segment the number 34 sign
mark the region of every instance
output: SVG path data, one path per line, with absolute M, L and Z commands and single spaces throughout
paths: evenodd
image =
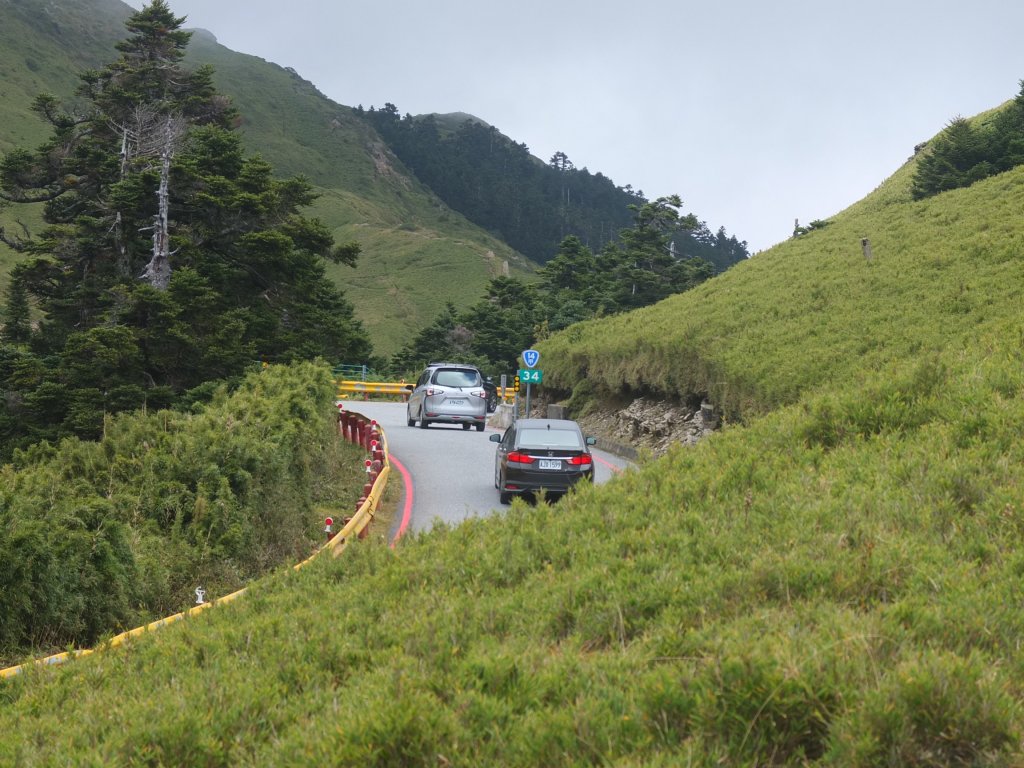
M 538 384 L 542 382 L 542 370 L 536 369 L 520 369 L 518 373 L 521 383 L 526 384 Z

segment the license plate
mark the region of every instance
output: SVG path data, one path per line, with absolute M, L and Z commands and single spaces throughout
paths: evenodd
M 452 405 L 461 406 L 466 404 L 466 399 L 449 399 L 447 402 Z
M 554 460 L 538 459 L 538 468 L 542 470 L 560 470 L 562 464 L 560 460 Z

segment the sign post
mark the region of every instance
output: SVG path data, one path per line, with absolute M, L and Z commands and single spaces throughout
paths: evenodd
M 530 418 L 531 398 L 531 394 L 532 382 L 540 383 L 542 372 L 533 370 L 539 361 L 540 355 L 538 351 L 531 349 L 526 349 L 521 354 L 525 369 L 519 371 L 520 380 L 525 380 L 527 386 L 526 391 L 525 414 L 525 418 Z

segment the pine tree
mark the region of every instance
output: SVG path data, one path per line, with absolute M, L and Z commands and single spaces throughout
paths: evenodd
M 606 247 L 598 261 L 599 267 L 612 275 L 614 298 L 617 310 L 631 309 L 652 304 L 670 295 L 687 289 L 713 274 L 713 268 L 701 259 L 681 260 L 671 252 L 670 237 L 673 232 L 696 229 L 700 224 L 693 215 L 680 216 L 678 210 L 683 204 L 677 195 L 671 195 L 640 205 L 631 206 L 634 213 L 634 227 L 620 231 L 620 242 Z
M 370 354 L 369 340 L 344 297 L 326 277 L 325 261 L 354 264 L 358 245 L 337 246 L 324 225 L 299 213 L 316 199 L 306 179 L 275 179 L 272 168 L 259 157 L 245 157 L 234 128 L 238 115 L 228 100 L 216 93 L 209 66 L 188 72 L 182 64 L 189 37 L 164 0 L 155 0 L 125 22 L 130 36 L 116 46 L 121 56 L 103 70 L 83 72 L 78 95 L 87 108 L 76 114 L 65 111 L 53 96 L 39 96 L 34 108 L 52 126 L 52 137 L 36 151 L 16 150 L 0 161 L 0 196 L 11 202 L 44 201 L 47 226 L 37 239 L 19 244 L 28 257 L 21 268 L 22 285 L 43 312 L 39 330 L 32 338 L 33 349 L 57 362 L 46 379 L 72 389 L 78 385 L 65 374 L 84 351 L 120 362 L 84 389 L 122 392 L 115 409 L 137 407 L 158 393 L 161 401 L 216 378 L 237 376 L 256 359 L 283 361 L 320 356 L 333 360 L 364 361 Z M 108 406 L 86 392 L 79 406 L 65 407 L 65 427 L 78 432 Z
M 29 298 L 17 266 L 12 272 L 7 290 L 7 295 L 3 318 L 2 341 L 8 344 L 26 344 L 30 338 L 31 327 L 30 306 Z

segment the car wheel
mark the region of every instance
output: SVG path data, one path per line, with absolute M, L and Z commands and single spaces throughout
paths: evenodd
M 484 431 L 485 425 L 485 423 L 481 422 L 476 424 L 476 428 L 478 432 L 480 432 Z M 468 429 L 468 424 L 467 427 Z
M 492 393 L 488 395 L 487 402 L 487 411 L 490 413 L 495 413 L 498 403 L 497 393 Z
M 470 429 L 472 425 L 468 423 L 464 423 L 463 422 L 462 427 L 464 431 Z
M 419 421 L 419 426 L 421 429 L 425 429 L 429 426 L 425 416 L 423 409 L 421 409 Z
M 412 418 L 410 413 L 407 408 L 407 426 L 412 427 L 416 426 L 416 419 Z
M 508 492 L 502 491 L 503 481 L 501 477 L 500 470 L 496 470 L 496 477 L 495 479 L 496 487 L 499 491 L 499 500 L 501 504 L 506 505 L 510 504 L 512 499 L 513 494 Z

